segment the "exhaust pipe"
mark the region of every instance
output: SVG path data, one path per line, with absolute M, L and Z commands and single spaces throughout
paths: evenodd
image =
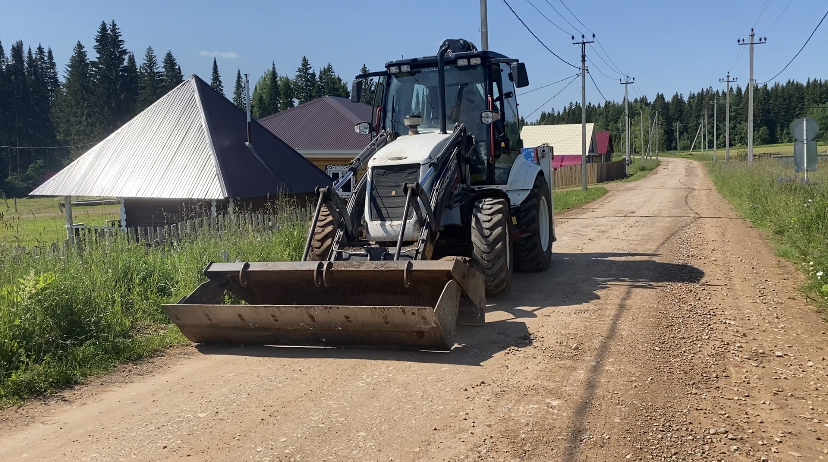
M 447 123 L 445 85 L 444 55 L 449 51 L 449 43 L 444 43 L 440 48 L 437 55 L 438 65 L 438 102 L 440 114 L 440 133 L 444 134 L 448 133 L 446 127 Z

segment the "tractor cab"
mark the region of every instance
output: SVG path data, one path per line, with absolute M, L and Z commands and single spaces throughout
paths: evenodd
M 394 137 L 434 133 L 446 133 L 446 129 L 462 123 L 475 139 L 469 166 L 471 185 L 506 185 L 512 166 L 521 149 L 518 106 L 514 89 L 529 85 L 524 64 L 492 51 L 478 51 L 470 41 L 460 40 L 445 40 L 438 56 L 397 60 L 385 64 L 386 71 L 364 75 L 380 77 L 375 96 L 373 118 L 370 124 L 361 124 L 362 133 L 392 132 Z M 361 93 L 361 76 L 357 77 L 352 95 L 358 97 Z

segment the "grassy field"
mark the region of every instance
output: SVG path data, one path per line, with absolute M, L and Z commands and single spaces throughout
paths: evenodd
M 603 196 L 608 192 L 606 188 L 592 185 L 585 192 L 579 188 L 568 189 L 554 192 L 554 212 L 557 213 L 579 207 L 596 200 Z
M 740 213 L 758 227 L 767 230 L 773 237 L 779 255 L 796 263 L 807 277 L 806 292 L 823 307 L 828 303 L 828 178 L 827 165 L 822 163 L 820 171 L 809 174 L 809 181 L 805 183 L 803 175 L 793 173 L 792 169 L 772 160 L 757 160 L 750 166 L 745 162 L 709 163 L 708 168 L 719 191 Z
M 0 403 L 12 403 L 31 395 L 47 393 L 77 382 L 86 376 L 108 370 L 117 363 L 148 355 L 160 348 L 187 341 L 169 322 L 160 305 L 175 302 L 192 291 L 203 279 L 202 270 L 209 261 L 289 261 L 300 259 L 307 230 L 306 220 L 291 209 L 280 212 L 284 219 L 277 231 L 238 231 L 218 233 L 205 232 L 185 241 L 171 241 L 164 246 L 148 247 L 129 241 L 121 233 L 115 238 L 85 245 L 82 252 L 72 248 L 52 254 L 48 248 L 26 252 L 13 245 L 0 244 Z
M 54 242 L 61 242 L 66 238 L 65 219 L 65 213 L 58 205 L 63 202 L 57 198 L 23 198 L 17 200 L 17 213 L 14 209 L 14 200 L 10 199 L 0 204 L 0 242 L 8 244 L 20 245 L 30 247 L 41 245 L 48 245 Z M 110 206 L 80 207 L 73 207 L 73 218 L 75 223 L 82 223 L 93 226 L 101 226 L 105 224 L 106 220 L 117 219 L 119 215 L 119 205 Z

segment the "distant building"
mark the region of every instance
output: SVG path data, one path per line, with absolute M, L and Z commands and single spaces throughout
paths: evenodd
M 371 121 L 372 106 L 362 103 L 353 103 L 348 98 L 325 96 L 263 118 L 257 119 L 261 124 L 325 172 L 335 180 L 344 173 L 347 166 L 370 142 L 370 136 L 355 133 L 354 126 L 360 122 Z M 342 196 L 347 196 L 354 187 L 353 182 L 342 188 Z
M 563 125 L 527 125 L 522 128 L 521 135 L 525 147 L 534 147 L 542 145 L 552 146 L 554 155 L 553 168 L 568 165 L 581 164 L 582 154 L 582 124 L 565 124 Z M 586 123 L 587 149 L 587 163 L 602 162 L 603 158 L 597 156 L 597 145 L 593 123 Z
M 614 151 L 611 133 L 610 131 L 598 131 L 595 135 L 597 146 L 597 155 L 602 159 L 598 162 L 611 162 Z
M 34 190 L 31 195 L 58 196 L 88 196 L 118 198 L 121 203 L 121 227 L 160 226 L 179 222 L 194 214 L 217 213 L 233 205 L 237 209 L 257 209 L 278 195 L 291 195 L 302 200 L 313 200 L 316 188 L 330 184 L 329 176 L 256 121 L 250 123 L 251 140 L 248 144 L 246 114 L 196 75 L 192 76 Z

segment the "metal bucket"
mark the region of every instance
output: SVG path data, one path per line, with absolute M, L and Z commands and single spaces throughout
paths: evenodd
M 203 273 L 210 279 L 177 304 L 164 306 L 166 313 L 188 339 L 194 342 L 255 345 L 350 346 L 445 351 L 452 349 L 457 324 L 484 324 L 485 290 L 483 277 L 464 257 L 436 261 L 351 261 L 317 262 L 215 263 L 209 265 Z M 237 297 L 247 304 L 224 305 L 225 292 Z

